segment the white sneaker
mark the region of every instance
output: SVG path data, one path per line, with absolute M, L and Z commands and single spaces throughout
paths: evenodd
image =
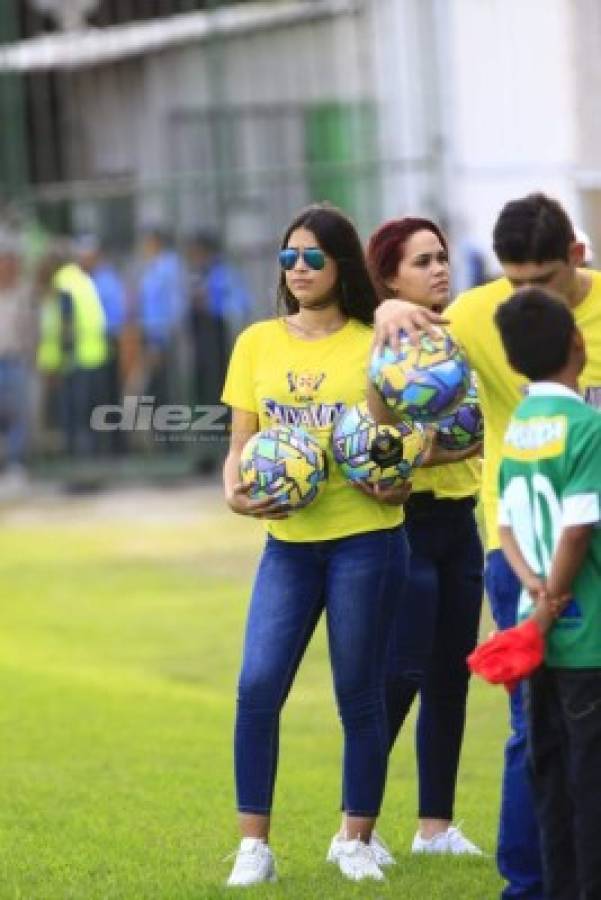
M 371 836 L 370 846 L 373 852 L 377 865 L 381 867 L 395 865 L 396 861 L 386 844 L 374 829 Z
M 273 882 L 277 880 L 274 857 L 269 847 L 264 841 L 254 838 L 243 838 L 237 852 L 233 868 L 227 882 L 227 886 L 247 886 L 265 882 Z
M 446 830 L 429 839 L 422 838 L 418 830 L 414 838 L 411 849 L 413 854 L 440 854 L 463 855 L 484 855 L 482 851 L 462 833 L 459 827 L 449 826 Z
M 380 836 L 376 831 L 372 831 L 369 845 L 374 856 L 377 866 L 392 866 L 396 865 L 396 860 Z M 326 858 L 326 862 L 332 862 L 337 863 L 341 852 L 341 848 L 346 842 L 339 834 L 335 834 L 330 845 Z
M 336 849 L 336 858 L 330 861 L 335 861 L 338 865 L 342 874 L 351 880 L 360 881 L 368 878 L 380 881 L 384 880 L 384 876 L 376 861 L 372 847 L 358 839 L 350 840 L 338 839 Z
M 377 865 L 381 867 L 395 865 L 396 861 L 389 849 L 375 830 L 372 833 L 369 845 L 373 853 Z M 336 834 L 332 840 L 325 861 L 337 864 L 341 850 L 341 846 L 345 843 L 340 834 Z

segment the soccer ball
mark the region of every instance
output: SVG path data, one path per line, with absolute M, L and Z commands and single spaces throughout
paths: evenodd
M 425 445 L 425 434 L 421 425 L 402 420 L 394 426 L 376 424 L 365 401 L 349 408 L 339 416 L 334 426 L 332 437 L 333 455 L 346 480 L 391 488 L 409 477 L 414 467 L 419 466 Z
M 473 383 L 468 390 L 467 395 L 459 406 L 451 415 L 444 417 L 437 422 L 436 427 L 437 431 L 436 440 L 441 447 L 448 450 L 460 450 L 475 446 L 482 441 L 484 433 L 484 422 L 478 399 L 476 387 Z
M 470 384 L 470 369 L 464 354 L 446 331 L 438 329 L 440 335 L 434 338 L 425 333 L 420 334 L 418 346 L 411 344 L 407 335 L 401 331 L 399 351 L 394 351 L 389 347 L 373 353 L 370 368 L 370 378 L 388 408 L 396 415 L 420 422 L 434 422 L 438 419 L 453 412 L 465 397 Z
M 255 433 L 243 447 L 240 462 L 240 475 L 242 483 L 252 486 L 248 496 L 254 500 L 270 498 L 294 509 L 303 508 L 316 499 L 324 487 L 327 476 L 326 457 L 318 442 L 310 435 L 301 429 L 288 426 L 278 426 Z

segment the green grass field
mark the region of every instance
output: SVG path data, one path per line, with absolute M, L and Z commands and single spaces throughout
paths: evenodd
M 138 492 L 92 499 L 50 499 L 1 513 L 2 586 L 0 604 L 0 897 L 31 900 L 111 898 L 200 898 L 232 896 L 222 887 L 232 862 L 223 860 L 236 846 L 231 742 L 235 686 L 249 582 L 262 539 L 261 526 L 226 513 L 217 491 L 195 489 L 172 493 Z M 341 738 L 334 707 L 323 631 L 321 627 L 303 664 L 283 718 L 280 765 L 272 839 L 281 877 L 278 885 L 249 890 L 245 896 L 316 898 L 399 896 L 411 900 L 457 897 L 461 900 L 488 900 L 498 896 L 500 884 L 492 859 L 411 858 L 408 849 L 415 826 L 416 785 L 410 724 L 394 752 L 380 830 L 399 858 L 385 885 L 349 883 L 323 859 L 338 818 Z M 456 812 L 467 834 L 493 854 L 503 739 L 507 725 L 503 692 L 473 684 Z

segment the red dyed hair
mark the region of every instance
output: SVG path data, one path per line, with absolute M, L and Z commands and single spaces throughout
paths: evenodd
M 390 294 L 390 289 L 386 287 L 386 282 L 396 274 L 399 264 L 403 259 L 406 242 L 417 232 L 424 230 L 430 231 L 438 237 L 444 249 L 448 252 L 448 245 L 446 237 L 441 230 L 433 221 L 423 218 L 406 216 L 400 219 L 389 220 L 374 232 L 369 241 L 367 249 L 367 260 L 371 275 L 376 285 L 380 297 L 384 298 Z

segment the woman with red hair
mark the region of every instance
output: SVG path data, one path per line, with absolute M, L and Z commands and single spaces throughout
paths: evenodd
M 413 853 L 481 854 L 480 850 L 452 824 L 455 787 L 464 728 L 469 675 L 466 658 L 476 645 L 482 598 L 483 553 L 474 515 L 481 466 L 474 450 L 454 454 L 434 453 L 426 466 L 415 471 L 412 480 L 412 493 L 406 505 L 406 527 L 411 550 L 410 578 L 391 642 L 387 683 L 387 702 L 391 749 L 417 693 L 421 694 L 416 739 L 419 785 L 419 827 L 412 844 Z M 428 219 L 408 217 L 387 222 L 372 235 L 367 249 L 368 262 L 381 297 L 399 297 L 440 312 L 449 301 L 449 260 L 447 240 L 438 226 Z

